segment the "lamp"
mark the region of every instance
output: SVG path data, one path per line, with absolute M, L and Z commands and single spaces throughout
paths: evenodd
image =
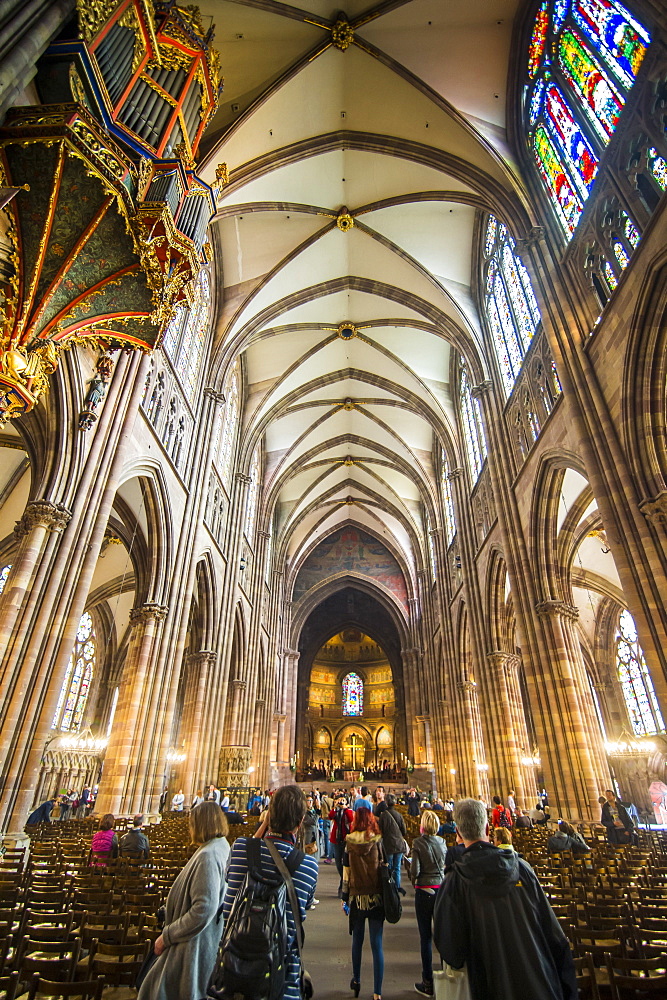
M 655 752 L 656 748 L 656 744 L 651 741 L 647 741 L 641 742 L 629 734 L 623 729 L 617 741 L 605 743 L 605 750 L 608 756 L 612 758 L 639 758 L 649 753 Z

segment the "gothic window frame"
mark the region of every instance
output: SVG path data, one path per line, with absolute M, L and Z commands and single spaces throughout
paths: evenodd
M 479 400 L 473 398 L 467 364 L 464 358 L 460 355 L 458 365 L 458 401 L 465 448 L 473 486 L 479 478 L 487 458 L 488 451 L 483 429 L 483 425 Z
M 364 704 L 364 682 L 360 675 L 355 671 L 349 671 L 345 676 L 341 683 L 342 699 L 342 714 L 344 717 L 359 718 L 363 716 Z M 350 680 L 355 685 L 357 692 L 357 703 L 356 710 L 352 710 L 350 703 L 350 694 L 347 693 L 350 686 Z
M 575 233 L 600 171 L 603 154 L 614 137 L 626 103 L 651 44 L 651 33 L 627 6 L 616 0 L 541 0 L 536 10 L 526 54 L 523 88 L 523 130 L 531 163 L 540 181 L 552 214 L 557 219 L 564 241 L 569 242 Z
M 80 619 L 73 649 L 64 677 L 51 728 L 63 732 L 77 733 L 80 729 L 97 666 L 98 653 L 95 623 L 91 612 L 85 611 Z
M 222 430 L 218 452 L 217 463 L 223 485 L 228 486 L 230 477 L 236 441 L 236 434 L 240 413 L 241 373 L 238 361 L 229 375 L 224 391 L 225 405 Z
M 454 539 L 457 531 L 457 527 L 453 499 L 452 481 L 450 480 L 451 472 L 448 460 L 443 448 L 441 463 L 441 486 L 443 501 L 444 523 L 446 544 L 448 548 Z
M 198 384 L 209 333 L 212 302 L 211 289 L 211 278 L 207 268 L 202 266 L 194 284 L 192 305 L 179 307 L 165 330 L 161 346 L 170 361 L 188 403 L 192 404 Z
M 649 669 L 639 642 L 636 626 L 628 609 L 623 609 L 618 617 L 614 634 L 616 673 L 621 689 L 632 732 L 638 737 L 654 735 L 665 732 L 665 723 Z
M 249 473 L 250 482 L 248 486 L 246 498 L 244 525 L 244 533 L 248 542 L 252 547 L 254 537 L 259 497 L 261 472 L 261 447 L 258 445 L 254 453 Z
M 510 396 L 522 369 L 524 360 L 541 326 L 542 319 L 529 275 L 516 250 L 515 242 L 505 225 L 490 213 L 486 218 L 483 231 L 482 250 L 482 286 L 483 308 L 490 339 L 500 372 L 503 388 L 506 398 Z

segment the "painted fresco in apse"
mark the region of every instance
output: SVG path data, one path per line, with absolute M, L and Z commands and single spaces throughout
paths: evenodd
M 399 564 L 385 546 L 374 537 L 350 526 L 335 532 L 317 546 L 308 558 L 299 572 L 294 589 L 293 600 L 297 600 L 313 587 L 333 575 L 343 572 L 356 572 L 377 581 L 393 593 L 403 605 L 407 607 L 407 588 Z

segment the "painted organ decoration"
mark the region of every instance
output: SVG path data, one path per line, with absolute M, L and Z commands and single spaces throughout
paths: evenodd
M 215 206 L 215 192 L 195 174 L 194 160 L 201 137 L 217 106 L 220 79 L 217 53 L 212 47 L 212 29 L 203 30 L 197 8 L 142 0 L 80 1 L 70 36 L 57 39 L 42 57 L 36 81 L 39 93 L 48 104 L 10 109 L 0 136 L 0 184 L 18 191 L 5 207 L 14 272 L 0 288 L 2 331 L 0 342 L 0 417 L 16 417 L 32 409 L 58 364 L 61 351 L 82 339 L 105 350 L 154 348 L 178 307 L 191 305 L 195 281 L 208 257 L 207 227 Z M 227 173 L 220 167 L 220 184 Z
M 392 670 L 384 650 L 374 639 L 353 628 L 348 628 L 331 638 L 320 648 L 313 661 L 308 692 L 308 725 L 305 729 L 305 743 L 302 752 L 304 762 L 317 768 L 323 762 L 327 770 L 335 768 L 355 770 L 381 768 L 386 760 L 389 765 L 401 757 L 395 746 L 395 690 Z

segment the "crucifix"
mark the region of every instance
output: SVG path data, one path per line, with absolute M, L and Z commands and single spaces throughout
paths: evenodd
M 351 751 L 352 761 L 352 769 L 357 770 L 357 764 L 356 760 L 357 750 L 364 748 L 364 743 L 354 732 L 350 737 L 349 743 L 343 745 L 343 749 Z

